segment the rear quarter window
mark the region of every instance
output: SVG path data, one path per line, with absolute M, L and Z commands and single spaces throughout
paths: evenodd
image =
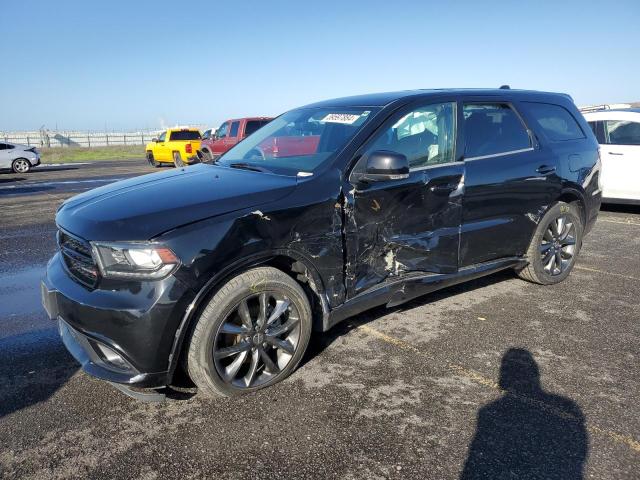
M 259 120 L 254 120 L 256 121 L 248 121 L 245 127 L 245 136 L 249 136 L 260 128 L 268 123 L 268 121 Z
M 200 133 L 197 131 L 184 130 L 180 131 L 175 131 L 171 132 L 170 137 L 170 141 L 178 141 L 197 140 L 201 139 Z
M 537 125 L 551 141 L 564 141 L 581 139 L 586 138 L 584 133 L 575 118 L 568 110 L 561 106 L 552 104 L 543 103 L 523 102 L 530 116 Z

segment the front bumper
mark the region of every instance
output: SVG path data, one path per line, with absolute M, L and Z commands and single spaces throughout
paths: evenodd
M 87 374 L 109 382 L 143 388 L 156 388 L 168 385 L 172 371 L 171 358 L 176 331 L 191 297 L 187 288 L 179 281 L 172 277 L 156 282 L 133 282 L 124 285 L 122 289 L 91 290 L 72 279 L 64 267 L 59 253 L 48 264 L 46 274 L 41 283 L 42 303 L 50 318 L 58 322 L 59 332 L 65 346 Z

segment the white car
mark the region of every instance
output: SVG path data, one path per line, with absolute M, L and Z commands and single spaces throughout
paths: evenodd
M 0 169 L 11 169 L 16 173 L 27 173 L 34 167 L 40 164 L 40 154 L 35 147 L 30 147 L 26 145 L 16 144 L 4 142 L 0 142 Z
M 603 202 L 614 203 L 640 204 L 640 109 L 629 108 L 627 109 L 604 109 L 596 111 L 582 112 L 585 118 L 591 127 L 600 145 L 602 165 L 602 172 L 601 183 L 603 187 Z

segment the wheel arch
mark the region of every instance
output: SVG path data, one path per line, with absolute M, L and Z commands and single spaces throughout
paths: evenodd
M 312 310 L 314 331 L 321 330 L 324 320 L 329 316 L 329 307 L 326 298 L 324 284 L 313 263 L 308 257 L 298 251 L 287 249 L 281 249 L 242 259 L 229 265 L 219 272 L 215 273 L 200 289 L 186 310 L 175 334 L 173 346 L 169 357 L 168 382 L 174 377 L 177 368 L 185 353 L 187 335 L 193 327 L 198 316 L 209 300 L 227 281 L 241 273 L 255 267 L 262 266 L 270 266 L 278 269 L 289 275 L 300 284 L 308 298 Z
M 556 200 L 571 204 L 576 204 L 579 210 L 583 228 L 586 226 L 586 203 L 584 199 L 584 195 L 576 189 L 570 188 L 566 188 Z

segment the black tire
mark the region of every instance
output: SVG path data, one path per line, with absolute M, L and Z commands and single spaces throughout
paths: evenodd
M 231 396 L 251 392 L 277 383 L 293 372 L 303 357 L 308 344 L 312 328 L 312 314 L 308 299 L 299 284 L 284 272 L 271 267 L 262 267 L 249 270 L 233 278 L 217 291 L 203 310 L 189 336 L 186 358 L 187 371 L 192 380 L 203 394 L 210 396 Z M 229 348 L 239 350 L 230 355 Z M 247 324 L 254 325 L 249 330 Z M 268 324 L 275 315 L 275 320 Z M 260 326 L 261 317 L 264 325 Z
M 173 152 L 173 156 L 174 166 L 177 168 L 184 167 L 185 165 L 184 161 L 183 161 L 179 152 Z
M 205 150 L 200 151 L 201 155 L 200 159 L 202 163 L 209 164 L 211 164 L 213 158 L 209 150 L 205 149 Z
M 160 163 L 156 161 L 152 152 L 148 150 L 147 155 L 147 160 L 150 165 L 155 168 L 159 168 L 161 165 Z
M 528 281 L 544 285 L 556 284 L 564 280 L 570 273 L 574 265 L 582 244 L 583 228 L 580 211 L 576 205 L 563 202 L 558 202 L 550 208 L 540 221 L 532 239 L 526 255 L 530 263 L 517 273 L 520 277 Z M 561 218 L 564 223 L 559 224 Z
M 12 170 L 14 173 L 21 174 L 28 173 L 31 169 L 31 164 L 28 159 L 22 158 L 18 158 L 13 160 L 12 165 Z

